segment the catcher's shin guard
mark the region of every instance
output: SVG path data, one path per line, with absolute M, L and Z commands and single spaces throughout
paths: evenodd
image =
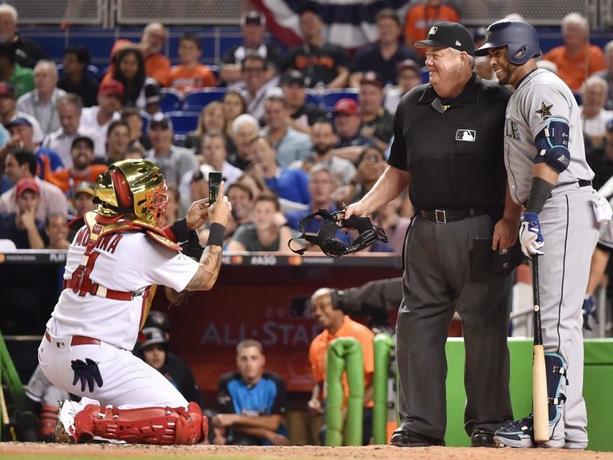
M 40 415 L 40 420 L 39 435 L 41 440 L 49 442 L 53 440 L 56 427 L 58 419 L 59 406 L 43 404 L 41 408 Z
M 120 440 L 130 443 L 142 443 L 163 445 L 184 444 L 194 444 L 200 441 L 206 434 L 208 430 L 208 420 L 196 403 L 190 402 L 187 408 L 179 407 L 172 408 L 166 407 L 147 407 L 135 409 L 118 409 L 112 406 L 102 407 L 95 405 L 88 405 L 75 416 L 75 433 L 78 442 L 87 442 L 93 440 L 94 436 L 112 440 Z

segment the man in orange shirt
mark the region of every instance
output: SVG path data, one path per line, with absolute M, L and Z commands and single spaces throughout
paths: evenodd
M 107 169 L 107 165 L 96 164 L 92 164 L 94 157 L 94 143 L 92 139 L 86 136 L 82 136 L 78 135 L 72 142 L 71 147 L 71 154 L 73 161 L 73 166 L 70 168 L 51 173 L 46 174 L 45 179 L 58 187 L 67 194 L 68 197 L 72 197 L 79 184 L 84 181 L 87 182 L 95 183 L 98 176 Z
M 408 9 L 405 18 L 404 36 L 406 45 L 417 53 L 422 59 L 425 58 L 425 51 L 414 47 L 415 42 L 425 39 L 431 26 L 435 23 L 440 21 L 459 22 L 460 16 L 456 9 L 451 6 L 443 4 L 443 0 L 427 0 L 424 2 L 415 4 Z
M 330 342 L 339 337 L 352 337 L 358 340 L 362 346 L 363 353 L 365 380 L 365 406 L 363 424 L 363 444 L 368 444 L 370 440 L 372 427 L 372 379 L 374 371 L 374 333 L 365 326 L 354 321 L 334 304 L 332 294 L 334 290 L 327 288 L 320 288 L 312 295 L 311 302 L 314 317 L 324 329 L 319 335 L 314 338 L 309 347 L 309 359 L 316 384 L 313 389 L 312 396 L 308 404 L 309 409 L 316 414 L 324 414 L 323 404 L 325 397 L 324 385 L 326 373 L 326 360 L 327 352 Z M 346 400 L 348 393 L 346 376 L 344 376 L 343 386 Z M 321 432 L 325 437 L 325 425 Z
M 552 49 L 543 56 L 545 60 L 551 61 L 557 65 L 559 77 L 570 87 L 573 92 L 578 92 L 585 79 L 594 73 L 605 69 L 604 53 L 598 46 L 589 44 L 589 25 L 587 19 L 579 13 L 570 13 L 562 19 L 562 30 L 564 41 L 564 45 Z
M 196 89 L 216 86 L 216 82 L 215 77 L 211 70 L 205 65 L 199 63 L 202 53 L 200 41 L 194 36 L 186 34 L 180 40 L 178 53 L 180 61 L 180 65 L 172 67 L 169 86 L 183 93 Z

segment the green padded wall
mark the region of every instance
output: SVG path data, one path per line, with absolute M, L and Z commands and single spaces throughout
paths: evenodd
M 584 394 L 588 410 L 588 429 L 590 441 L 589 449 L 601 451 L 613 451 L 613 436 L 611 436 L 610 420 L 613 413 L 613 339 L 585 339 L 585 363 Z M 462 338 L 449 338 L 446 347 L 448 367 L 447 388 L 447 408 L 448 418 L 446 438 L 446 444 L 450 446 L 469 446 L 469 440 L 463 428 L 463 420 L 465 403 L 464 378 L 464 344 Z M 511 360 L 511 391 L 514 414 L 517 418 L 526 415 L 531 411 L 531 382 L 532 340 L 510 338 L 509 345 Z

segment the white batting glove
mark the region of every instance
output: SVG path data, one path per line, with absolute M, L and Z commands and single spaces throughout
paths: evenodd
M 540 250 L 544 244 L 544 239 L 541 231 L 538 213 L 534 212 L 526 212 L 522 214 L 521 223 L 519 230 L 519 238 L 522 251 L 526 256 L 530 258 L 534 255 L 541 255 L 544 253 Z

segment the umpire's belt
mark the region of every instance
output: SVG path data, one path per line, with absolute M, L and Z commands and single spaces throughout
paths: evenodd
M 457 221 L 472 217 L 483 215 L 487 213 L 485 209 L 479 208 L 470 208 L 466 209 L 446 209 L 424 210 L 420 210 L 419 212 L 422 217 L 430 221 L 441 224 Z
M 73 346 L 84 345 L 88 345 L 92 344 L 96 345 L 100 344 L 100 340 L 94 338 L 83 336 L 77 335 L 71 336 L 70 345 Z M 49 342 L 53 343 L 50 333 L 46 329 L 44 336 Z
M 135 297 L 135 293 L 127 291 L 120 291 L 108 289 L 96 283 L 92 283 L 89 279 L 83 281 L 86 290 L 89 294 L 111 299 L 125 301 L 130 301 Z M 63 281 L 63 289 L 72 289 L 74 293 L 79 292 L 80 287 L 81 287 L 77 280 L 71 279 Z

